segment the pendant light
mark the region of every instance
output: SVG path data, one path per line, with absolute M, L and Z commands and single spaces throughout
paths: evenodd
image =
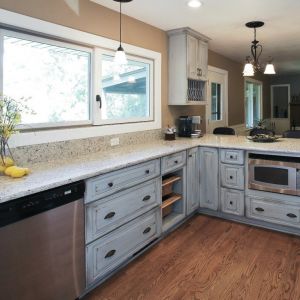
M 127 3 L 133 1 L 131 0 L 113 0 L 120 3 L 119 18 L 119 22 L 120 30 L 119 34 L 120 40 L 119 38 L 120 44 L 115 54 L 114 62 L 119 65 L 122 65 L 127 64 L 127 60 L 125 52 L 122 46 L 122 3 Z
M 253 21 L 245 24 L 246 27 L 254 29 L 254 40 L 252 41 L 251 50 L 252 58 L 249 56 L 246 57 L 246 60 L 243 73 L 243 76 L 254 76 L 254 75 L 256 71 L 261 71 L 262 73 L 262 66 L 259 61 L 259 59 L 262 53 L 263 49 L 262 45 L 256 40 L 256 29 L 261 27 L 264 26 L 264 22 L 258 21 Z M 270 74 L 276 74 L 274 66 L 272 62 L 272 59 L 270 59 L 265 68 L 264 73 L 265 74 L 269 75 Z

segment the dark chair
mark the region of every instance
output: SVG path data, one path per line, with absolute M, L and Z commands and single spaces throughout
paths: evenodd
M 235 130 L 233 128 L 227 127 L 218 127 L 213 130 L 213 134 L 228 135 L 235 135 Z
M 254 128 L 250 130 L 249 134 L 250 136 L 254 136 L 258 134 L 264 134 L 274 136 L 275 134 L 275 132 L 271 130 L 259 128 Z
M 299 139 L 300 137 L 300 130 L 290 130 L 283 132 L 282 137 L 285 138 L 295 138 Z

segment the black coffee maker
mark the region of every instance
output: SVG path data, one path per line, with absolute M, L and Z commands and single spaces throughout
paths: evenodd
M 181 137 L 191 137 L 191 136 L 193 129 L 192 121 L 192 117 L 188 116 L 180 116 L 178 122 L 178 136 Z

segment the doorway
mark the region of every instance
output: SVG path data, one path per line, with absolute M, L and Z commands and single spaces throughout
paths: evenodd
M 212 133 L 216 127 L 223 127 L 228 126 L 228 71 L 214 67 L 208 65 L 208 89 L 207 94 L 206 119 L 206 129 L 207 133 Z

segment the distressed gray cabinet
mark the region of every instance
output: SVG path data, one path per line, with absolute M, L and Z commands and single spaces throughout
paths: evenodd
M 198 148 L 192 148 L 187 151 L 187 214 L 191 214 L 193 212 L 199 207 L 200 201 L 200 176 L 199 159 L 199 155 Z
M 218 210 L 219 204 L 219 160 L 218 149 L 214 148 L 201 147 L 200 150 L 200 208 L 206 208 L 214 210 Z

